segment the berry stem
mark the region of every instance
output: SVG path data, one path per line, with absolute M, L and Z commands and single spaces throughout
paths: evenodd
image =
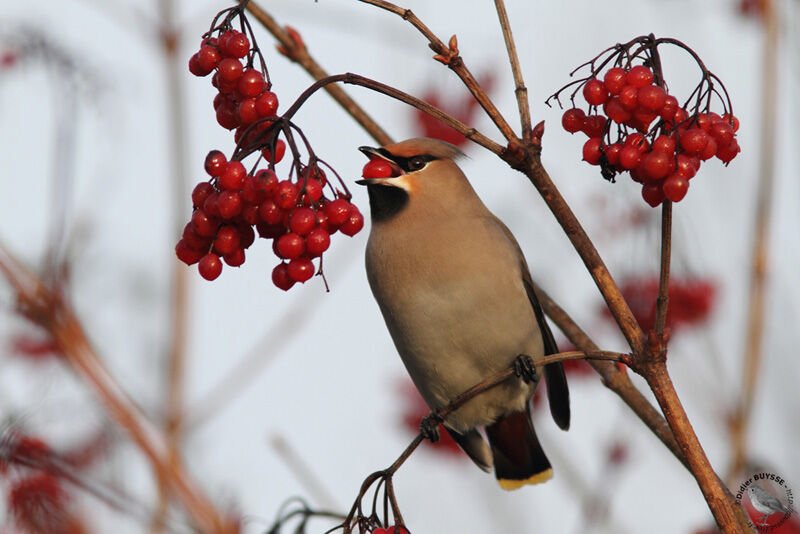
M 665 330 L 669 299 L 668 295 L 670 274 L 672 215 L 673 203 L 668 199 L 664 199 L 662 206 L 661 245 L 661 258 L 660 269 L 659 290 L 656 305 L 656 311 L 654 329 L 657 338 L 662 339 Z
M 528 91 L 525 85 L 520 66 L 518 55 L 513 37 L 507 12 L 503 0 L 495 0 L 495 4 L 503 34 L 506 47 L 516 87 L 515 92 L 521 121 L 522 133 L 522 138 L 527 140 L 530 139 L 532 131 Z

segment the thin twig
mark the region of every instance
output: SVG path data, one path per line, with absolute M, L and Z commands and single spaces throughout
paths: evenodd
M 521 70 L 520 64 L 507 13 L 503 0 L 495 0 L 495 4 L 499 20 L 501 25 L 515 83 L 515 93 L 519 110 L 522 130 L 522 138 L 530 141 L 532 130 L 528 91 L 525 85 Z
M 251 1 L 247 6 L 247 10 L 279 41 L 286 51 L 289 58 L 300 65 L 316 80 L 326 78 L 330 75 L 315 61 L 309 53 L 306 46 L 302 46 L 295 42 L 291 37 L 271 16 L 255 3 Z M 336 85 L 329 85 L 324 88 L 338 104 L 359 124 L 381 145 L 391 144 L 393 140 L 346 92 Z
M 507 141 L 517 141 L 517 137 L 513 130 L 486 93 L 466 66 L 457 52 L 442 41 L 409 9 L 402 8 L 385 0 L 358 0 L 361 2 L 375 6 L 395 14 L 412 24 L 429 41 L 429 46 L 459 77 L 500 131 Z

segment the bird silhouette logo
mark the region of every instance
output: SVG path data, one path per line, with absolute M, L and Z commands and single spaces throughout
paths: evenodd
M 747 494 L 754 509 L 762 515 L 755 518 L 755 521 L 758 526 L 768 526 L 768 520 L 773 514 L 780 513 L 787 517 L 795 511 L 790 507 L 781 502 L 778 498 L 755 482 L 747 488 Z

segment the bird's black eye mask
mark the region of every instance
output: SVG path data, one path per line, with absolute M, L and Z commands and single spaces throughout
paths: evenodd
M 381 148 L 376 150 L 384 157 L 395 163 L 406 173 L 418 171 L 422 169 L 430 162 L 439 159 L 430 155 L 419 155 L 408 157 L 403 157 L 392 155 L 388 150 Z

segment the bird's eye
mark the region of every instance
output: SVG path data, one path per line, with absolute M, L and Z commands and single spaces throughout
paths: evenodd
M 417 156 L 409 160 L 408 166 L 411 171 L 416 171 L 422 169 L 427 163 L 425 158 L 421 156 Z

